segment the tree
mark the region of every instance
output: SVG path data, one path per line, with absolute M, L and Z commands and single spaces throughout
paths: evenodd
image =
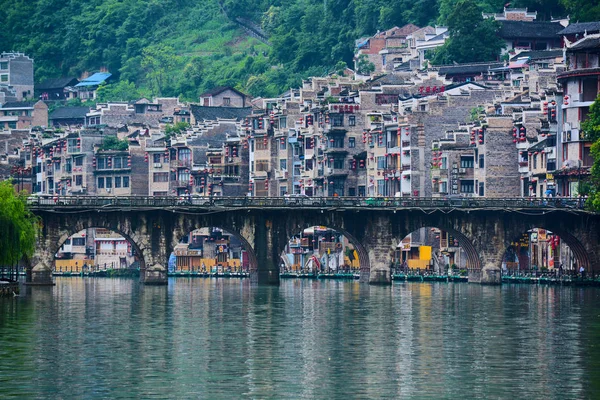
M 357 73 L 361 75 L 369 75 L 375 71 L 375 65 L 371 62 L 368 60 L 368 56 L 364 54 L 361 54 L 358 59 L 356 65 Z
M 165 130 L 165 137 L 168 141 L 173 135 L 180 134 L 185 131 L 191 126 L 189 123 L 185 122 L 177 122 L 177 123 L 173 125 L 169 124 L 166 125 Z
M 590 107 L 590 110 L 585 121 L 582 122 L 581 127 L 585 137 L 593 142 L 590 152 L 594 160 L 591 170 L 591 181 L 589 197 L 587 206 L 595 210 L 600 211 L 600 95 Z
M 115 136 L 106 136 L 103 141 L 102 145 L 100 146 L 100 150 L 109 151 L 107 150 L 120 151 L 125 151 L 129 149 L 129 144 L 127 140 L 120 140 Z
M 450 36 L 445 45 L 437 50 L 433 60 L 433 64 L 441 64 L 491 61 L 498 59 L 500 52 L 503 47 L 503 42 L 496 34 L 498 30 L 499 26 L 497 22 L 491 19 L 484 19 L 482 15 L 482 11 L 474 0 L 459 0 L 454 9 L 448 17 L 447 23 Z
M 145 70 L 145 78 L 151 90 L 154 95 L 161 96 L 167 87 L 169 87 L 174 78 L 173 70 L 178 66 L 179 58 L 172 47 L 164 44 L 159 44 L 146 47 L 143 51 L 143 57 L 141 63 L 142 68 Z
M 11 181 L 7 180 L 0 182 L 0 266 L 11 266 L 15 265 L 24 257 L 31 257 L 35 249 L 37 230 L 37 219 L 29 210 L 26 203 L 27 197 L 25 193 L 16 194 Z
M 123 80 L 116 83 L 106 85 L 106 84 L 100 85 L 97 90 L 97 99 L 99 102 L 122 101 L 129 101 L 136 100 L 142 97 L 135 84 L 125 80 Z

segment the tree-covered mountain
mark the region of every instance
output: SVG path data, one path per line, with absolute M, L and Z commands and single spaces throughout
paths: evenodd
M 223 0 L 65 0 L 0 0 L 0 21 L 4 22 L 0 34 L 0 50 L 25 52 L 35 58 L 37 81 L 50 77 L 76 75 L 105 68 L 122 80 L 132 82 L 149 94 L 177 96 L 195 100 L 200 92 L 218 85 L 231 85 L 255 95 L 275 95 L 299 82 L 301 78 L 330 72 L 342 62 L 352 66 L 355 39 L 410 22 L 422 27 L 428 24 L 445 24 L 459 0 Z M 570 13 L 572 20 L 600 20 L 600 7 L 597 1 L 581 0 L 514 0 L 511 7 L 528 7 L 539 12 L 539 20 Z M 501 11 L 507 0 L 475 0 L 483 11 Z M 267 43 L 249 36 L 251 30 L 264 32 L 268 38 Z

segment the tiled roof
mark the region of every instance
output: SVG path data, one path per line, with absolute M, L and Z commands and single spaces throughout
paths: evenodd
M 547 50 L 545 51 L 528 51 L 522 52 L 512 57 L 510 61 L 515 61 L 520 58 L 528 57 L 531 60 L 537 60 L 555 58 L 563 56 L 563 50 Z
M 104 82 L 110 77 L 113 76 L 111 75 L 113 74 L 105 72 L 107 73 L 96 73 L 78 83 L 78 84 L 74 86 L 78 87 L 93 86 L 99 85 Z
M 53 111 L 49 116 L 49 120 L 64 119 L 74 119 L 81 118 L 79 119 L 85 118 L 86 114 L 90 111 L 90 107 L 77 106 L 79 107 L 61 107 Z
M 77 84 L 78 80 L 72 77 L 66 77 L 62 78 L 58 78 L 48 79 L 34 86 L 36 90 L 39 90 L 61 89 L 68 86 L 73 86 Z
M 252 113 L 252 108 L 250 107 L 241 108 L 231 107 L 210 107 L 195 105 L 190 105 L 191 111 L 197 121 L 209 120 L 226 119 L 235 119 L 239 120 L 244 118 Z
M 600 22 L 585 22 L 583 23 L 574 23 L 569 25 L 562 30 L 557 33 L 560 35 L 568 35 L 590 33 L 595 33 L 600 32 Z
M 227 90 L 230 90 L 235 92 L 241 96 L 245 97 L 247 96 L 243 93 L 239 91 L 234 88 L 226 86 L 220 86 L 212 89 L 204 93 L 199 96 L 201 98 L 214 96 Z
M 499 21 L 501 27 L 499 31 L 499 36 L 503 38 L 519 38 L 558 39 L 558 34 L 563 28 L 561 24 L 557 22 L 548 22 L 536 21 L 532 22 L 520 21 Z
M 465 74 L 478 73 L 488 72 L 489 69 L 498 68 L 504 65 L 502 62 L 490 62 L 486 63 L 460 64 L 448 66 L 443 66 L 439 68 L 439 74 L 442 75 Z
M 586 37 L 571 45 L 568 49 L 572 51 L 575 50 L 579 50 L 600 49 L 600 36 L 595 34 L 592 38 L 592 36 Z
M 2 105 L 1 109 L 14 108 L 29 108 L 34 106 L 36 102 L 34 101 L 24 101 L 22 102 L 8 102 Z

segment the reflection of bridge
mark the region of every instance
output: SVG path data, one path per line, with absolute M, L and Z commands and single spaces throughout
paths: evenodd
M 345 235 L 358 251 L 361 268 L 361 280 L 373 283 L 389 283 L 391 261 L 395 244 L 408 234 L 422 227 L 434 227 L 450 232 L 466 252 L 470 280 L 483 283 L 499 283 L 502 258 L 507 246 L 529 229 L 536 227 L 548 229 L 561 237 L 574 253 L 578 265 L 589 271 L 600 268 L 600 216 L 580 210 L 577 200 L 558 199 L 414 198 L 324 198 L 298 197 L 286 198 L 172 197 L 30 197 L 29 206 L 42 219 L 43 227 L 38 249 L 33 261 L 32 281 L 42 283 L 51 279 L 49 272 L 57 249 L 72 234 L 88 227 L 99 227 L 114 230 L 129 240 L 141 260 L 142 280 L 147 283 L 166 283 L 167 258 L 181 238 L 196 228 L 211 226 L 222 228 L 239 238 L 250 254 L 251 271 L 259 283 L 278 283 L 278 259 L 290 237 L 311 226 L 320 225 L 329 227 Z

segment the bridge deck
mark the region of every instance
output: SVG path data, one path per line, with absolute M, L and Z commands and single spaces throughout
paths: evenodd
M 584 204 L 583 199 L 567 198 L 532 199 L 526 198 L 394 198 L 375 197 L 371 198 L 359 197 L 205 197 L 139 196 L 30 196 L 27 203 L 32 210 L 41 210 L 93 209 L 109 211 L 120 209 L 174 209 L 199 210 L 232 208 L 247 209 L 288 209 L 292 208 L 313 209 L 347 208 L 360 209 L 379 209 L 383 210 L 402 209 L 437 210 L 461 210 L 465 211 L 481 209 L 498 210 L 514 210 L 545 211 L 558 209 L 583 212 Z

